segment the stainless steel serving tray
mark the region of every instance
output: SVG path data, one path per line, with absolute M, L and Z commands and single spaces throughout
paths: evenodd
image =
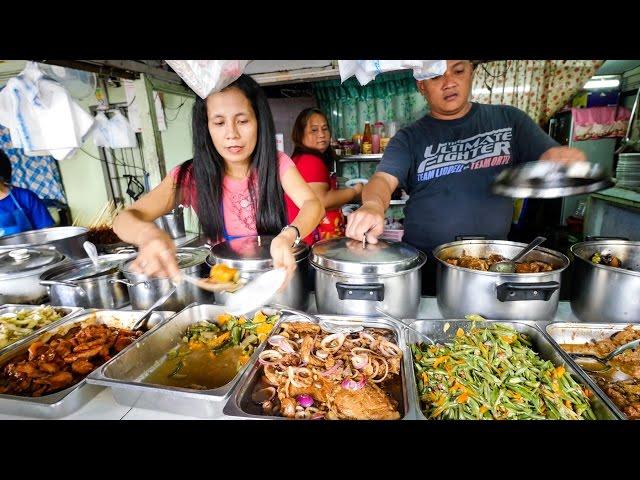
M 147 383 L 141 381 L 153 370 L 159 366 L 169 351 L 181 342 L 185 332 L 190 325 L 205 320 L 216 321 L 217 316 L 226 312 L 226 307 L 219 305 L 193 305 L 186 308 L 147 337 L 136 342 L 135 348 L 128 349 L 89 374 L 87 381 L 92 384 L 110 387 L 116 401 L 120 404 L 133 407 L 164 411 L 190 416 L 208 418 L 220 416 L 224 402 L 228 397 L 230 392 L 247 367 L 257 362 L 257 356 L 264 346 L 264 341 L 256 348 L 248 361 L 230 382 L 219 388 L 207 390 L 198 390 Z M 280 320 L 273 326 L 276 330 Z M 245 316 L 253 315 L 255 310 Z M 260 310 L 271 310 L 265 307 Z
M 223 412 L 226 416 L 239 417 L 251 419 L 276 420 L 292 420 L 285 417 L 256 414 L 249 412 L 258 408 L 254 405 L 250 397 L 255 385 L 259 380 L 262 370 L 262 365 L 255 361 L 250 369 L 246 369 L 233 392 L 229 400 L 224 407 Z M 317 315 L 319 319 L 334 322 L 342 326 L 357 326 L 388 329 L 395 334 L 396 343 L 402 350 L 402 355 L 406 358 L 407 353 L 405 337 L 403 333 L 403 327 L 395 322 L 384 318 L 344 315 Z M 407 375 L 412 373 L 412 366 L 408 371 L 404 359 L 401 363 L 401 386 L 403 401 L 399 406 L 401 410 L 402 420 L 415 419 L 415 409 L 414 401 L 408 393 Z M 308 323 L 312 320 L 298 316 L 289 316 L 282 319 L 281 323 L 298 321 Z M 275 335 L 282 329 L 274 328 L 271 334 Z
M 0 413 L 20 416 L 46 418 L 58 418 L 68 415 L 78 409 L 100 391 L 100 387 L 87 384 L 86 378 L 66 389 L 52 394 L 39 397 L 30 397 L 4 394 L 0 394 Z M 72 328 L 75 324 L 90 320 L 95 313 L 95 322 L 122 328 L 130 328 L 144 312 L 140 311 L 131 311 L 87 309 L 73 316 L 55 322 L 49 325 L 38 334 L 30 336 L 27 342 L 20 342 L 19 346 L 14 343 L 0 355 L 0 369 L 14 357 L 25 352 L 33 342 L 41 339 L 45 341 L 62 329 Z M 174 314 L 174 312 L 156 311 L 149 321 L 150 330 L 146 332 L 135 342 L 113 357 L 115 359 L 133 347 L 139 341 L 144 338 Z
M 640 330 L 640 324 L 636 325 L 627 323 L 591 323 L 569 322 L 556 322 L 546 325 L 546 333 L 560 350 L 561 348 L 560 344 L 582 344 L 590 342 L 592 340 L 598 341 L 608 338 L 613 334 L 623 330 L 628 325 L 633 325 L 633 329 Z M 603 391 L 594 382 L 596 391 L 602 396 L 607 399 L 611 406 L 611 408 L 620 418 L 627 419 L 627 417 Z M 571 359 L 576 368 L 582 372 L 585 376 L 589 377 L 589 374 L 585 371 L 575 362 Z
M 517 331 L 527 335 L 532 344 L 532 348 L 543 360 L 549 360 L 556 366 L 563 365 L 567 371 L 577 383 L 587 387 L 594 393 L 591 405 L 597 419 L 614 420 L 620 418 L 611 402 L 588 376 L 533 322 L 523 321 L 495 321 L 487 320 L 483 322 L 475 322 L 476 327 L 498 323 L 512 327 Z M 410 326 L 430 337 L 436 343 L 452 342 L 458 328 L 463 328 L 466 332 L 470 329 L 472 322 L 468 320 L 452 319 L 432 319 L 413 321 Z M 410 371 L 409 388 L 415 405 L 418 418 L 427 420 L 422 411 L 413 366 L 413 359 L 409 345 L 424 340 L 417 333 L 407 329 L 406 332 L 408 353 L 405 357 L 405 370 Z M 444 332 L 444 323 L 449 323 L 450 327 Z
M 80 307 L 65 307 L 53 306 L 51 307 L 61 315 L 61 318 L 50 323 L 50 324 L 35 330 L 30 334 L 19 339 L 12 343 L 0 348 L 0 355 L 7 351 L 24 343 L 30 343 L 31 339 L 44 331 L 44 329 L 60 323 L 63 321 L 76 316 L 84 309 Z M 41 307 L 39 305 L 6 304 L 0 307 L 0 316 L 7 313 L 15 313 L 21 310 L 35 310 Z

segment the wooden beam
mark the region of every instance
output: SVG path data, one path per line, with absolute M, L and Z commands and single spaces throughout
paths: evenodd
M 143 73 L 150 77 L 154 77 L 161 80 L 179 85 L 181 85 L 182 81 L 176 73 L 148 65 L 142 62 L 131 60 L 86 60 L 86 62 L 98 63 L 98 64 L 138 73 Z

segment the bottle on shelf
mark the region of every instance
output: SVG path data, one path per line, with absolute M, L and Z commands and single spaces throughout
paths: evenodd
M 361 147 L 361 154 L 372 154 L 372 134 L 370 122 L 366 120 L 364 130 L 362 138 Z

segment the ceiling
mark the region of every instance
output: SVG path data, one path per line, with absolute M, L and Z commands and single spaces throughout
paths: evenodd
M 596 75 L 619 75 L 640 66 L 640 60 L 606 60 L 600 68 L 596 73 Z

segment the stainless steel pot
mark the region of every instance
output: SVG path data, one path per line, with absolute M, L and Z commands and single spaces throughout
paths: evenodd
M 569 259 L 564 255 L 549 249 L 538 247 L 525 257 L 526 261 L 539 260 L 550 264 L 556 269 L 550 272 L 509 274 L 469 269 L 448 264 L 445 260 L 452 257 L 458 257 L 463 254 L 479 257 L 487 257 L 492 254 L 499 254 L 507 258 L 513 258 L 527 244 L 500 240 L 463 240 L 437 246 L 433 251 L 437 263 L 436 284 L 436 295 L 439 309 L 444 318 L 462 318 L 468 314 L 479 314 L 488 319 L 517 320 L 552 320 L 558 308 L 561 272 L 569 266 Z
M 574 256 L 571 295 L 571 307 L 574 315 L 584 322 L 616 322 L 635 323 L 640 322 L 640 241 L 608 240 L 599 240 L 578 243 L 572 246 L 570 250 Z M 621 259 L 623 268 L 618 268 L 592 263 L 590 259 L 595 252 L 610 253 Z
M 103 255 L 99 257 L 100 264 L 95 267 L 90 259 L 70 260 L 62 263 L 44 272 L 40 277 L 40 284 L 48 287 L 51 305 L 77 306 L 86 308 L 119 309 L 129 304 L 129 296 L 126 288 L 122 285 L 113 281 L 123 278 L 118 268 L 120 264 L 130 258 L 132 254 L 123 254 L 119 255 Z
M 183 207 L 177 207 L 170 213 L 162 216 L 155 220 L 157 226 L 168 233 L 173 239 L 184 237 L 186 235 L 185 230 L 183 211 Z
M 377 316 L 376 306 L 381 307 L 396 317 L 405 318 L 416 318 L 419 306 L 421 289 L 421 279 L 420 268 L 426 263 L 426 255 L 408 244 L 401 242 L 390 242 L 380 239 L 376 245 L 368 244 L 345 238 L 318 241 L 311 249 L 310 263 L 315 270 L 316 300 L 318 313 Z
M 87 255 L 83 247 L 83 243 L 88 240 L 88 228 L 82 227 L 64 226 L 66 227 L 55 227 L 37 230 L 33 230 L 6 236 L 0 238 L 0 249 L 15 248 L 22 248 L 42 246 L 51 246 L 67 257 L 73 259 L 78 259 L 87 258 Z
M 47 292 L 46 287 L 40 285 L 39 280 L 41 274 L 53 266 L 61 262 L 66 258 L 53 248 L 23 248 L 0 252 L 0 304 L 30 304 L 41 303 L 46 300 Z
M 132 271 L 130 267 L 133 259 L 122 265 L 121 270 L 126 280 L 118 280 L 118 283 L 127 287 L 132 309 L 137 310 L 145 310 L 152 306 L 154 302 L 167 293 L 174 287 L 170 278 L 151 278 L 145 275 Z M 204 304 L 214 303 L 214 294 L 185 281 L 181 281 L 177 286 L 176 292 L 161 306 L 163 310 L 179 311 L 193 302 Z M 177 249 L 177 259 L 180 270 L 185 274 L 202 278 L 208 276 L 208 268 L 206 262 L 206 258 L 209 252 L 207 249 L 182 247 Z
M 219 243 L 211 248 L 211 253 L 207 259 L 207 264 L 211 266 L 221 263 L 238 270 L 242 279 L 249 281 L 261 273 L 273 268 L 273 263 L 270 253 L 270 244 L 274 236 L 261 235 L 261 236 L 243 237 Z M 297 267 L 290 282 L 284 290 L 274 296 L 271 302 L 305 311 L 309 305 L 309 290 L 305 280 L 308 270 L 307 258 L 310 250 L 306 244 L 302 243 L 294 249 L 294 255 L 297 263 Z M 221 292 L 215 294 L 216 302 L 224 305 L 232 293 Z

